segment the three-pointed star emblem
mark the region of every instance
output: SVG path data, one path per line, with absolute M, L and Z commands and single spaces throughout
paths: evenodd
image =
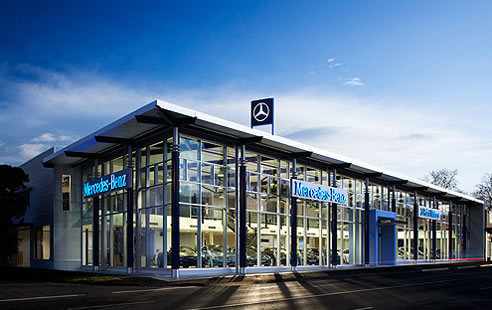
M 270 110 L 267 104 L 263 102 L 260 102 L 254 107 L 253 112 L 253 116 L 256 121 L 261 122 L 262 122 L 267 119 L 270 113 Z

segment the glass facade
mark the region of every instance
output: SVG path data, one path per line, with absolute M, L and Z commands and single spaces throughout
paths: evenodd
M 465 207 L 459 203 L 450 207 L 449 202 L 438 201 L 398 189 L 393 194 L 393 187 L 388 184 L 366 183 L 366 179 L 347 176 L 328 169 L 317 168 L 298 161 L 295 173 L 297 179 L 316 184 L 334 186 L 344 189 L 348 192 L 348 205 L 338 205 L 334 215 L 329 204 L 305 199 L 297 198 L 297 265 L 302 266 L 330 266 L 332 262 L 342 265 L 360 265 L 365 263 L 364 242 L 366 199 L 370 210 L 378 210 L 395 213 L 396 249 L 396 263 L 412 262 L 416 251 L 419 261 L 458 259 L 464 257 L 463 234 Z M 179 268 L 221 268 L 237 266 L 238 225 L 237 220 L 238 152 L 234 147 L 181 134 L 179 141 Z M 119 154 L 108 160 L 100 160 L 98 165 L 87 166 L 82 168 L 82 181 L 119 171 L 130 166 L 134 168 L 133 187 L 136 207 L 133 214 L 134 236 L 134 267 L 138 269 L 171 269 L 172 237 L 172 172 L 171 153 L 172 139 L 164 139 L 132 150 L 132 163 L 128 166 L 128 155 Z M 291 212 L 290 179 L 294 173 L 292 161 L 248 150 L 244 155 L 246 162 L 246 262 L 248 267 L 290 266 L 291 246 Z M 120 190 L 100 196 L 98 223 L 99 262 L 101 267 L 127 267 L 128 191 Z M 93 199 L 82 199 L 82 266 L 93 266 L 94 241 Z M 442 219 L 436 222 L 436 254 L 433 258 L 433 221 L 421 218 L 414 219 L 414 204 L 442 211 Z M 332 250 L 336 245 L 337 259 L 331 260 Z M 332 222 L 336 218 L 336 231 L 332 231 Z M 416 250 L 414 245 L 414 236 L 418 238 Z M 333 245 L 332 234 L 337 234 Z

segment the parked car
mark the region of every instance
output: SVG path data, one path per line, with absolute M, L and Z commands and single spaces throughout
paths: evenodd
M 349 264 L 350 260 L 350 253 L 349 249 L 344 249 L 342 253 L 343 261 L 344 264 Z
M 307 255 L 306 262 L 307 260 L 307 265 L 319 265 L 319 249 L 315 248 L 309 248 L 311 249 L 307 249 Z
M 202 257 L 206 257 L 208 262 L 207 266 L 212 267 L 224 267 L 224 246 L 211 245 L 202 247 Z M 226 254 L 226 266 L 230 267 L 235 265 L 235 253 L 229 250 L 228 250 Z
M 257 266 L 257 250 L 253 247 L 248 247 L 246 251 L 247 266 Z M 272 264 L 272 260 L 270 256 L 266 255 L 263 254 L 261 258 L 261 265 L 264 266 L 271 266 Z
M 263 255 L 266 256 L 270 257 L 272 267 L 278 265 L 277 250 L 277 248 L 273 247 L 267 247 L 263 249 Z M 286 257 L 287 257 L 285 249 L 281 248 L 280 251 L 280 265 L 287 265 L 287 261 Z

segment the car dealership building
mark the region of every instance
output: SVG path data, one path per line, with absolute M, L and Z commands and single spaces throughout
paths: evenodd
M 20 242 L 17 264 L 27 266 L 60 269 L 78 269 L 167 274 L 177 277 L 181 274 L 229 274 L 249 272 L 353 266 L 369 266 L 484 260 L 484 204 L 481 200 L 294 141 L 165 102 L 156 100 L 58 151 L 50 149 L 21 166 L 30 176 L 29 191 L 29 209 L 18 229 Z

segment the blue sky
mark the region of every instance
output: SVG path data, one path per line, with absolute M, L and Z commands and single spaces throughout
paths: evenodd
M 458 169 L 461 188 L 470 192 L 485 172 L 492 172 L 492 127 L 489 123 L 492 94 L 492 39 L 492 2 L 488 1 L 271 1 L 206 1 L 146 2 L 46 1 L 2 1 L 0 8 L 0 163 L 19 164 L 50 145 L 64 146 L 155 98 L 166 100 L 248 125 L 248 104 L 251 99 L 267 96 L 276 97 L 276 124 L 278 134 L 415 177 L 423 177 L 429 170 L 443 168 Z

